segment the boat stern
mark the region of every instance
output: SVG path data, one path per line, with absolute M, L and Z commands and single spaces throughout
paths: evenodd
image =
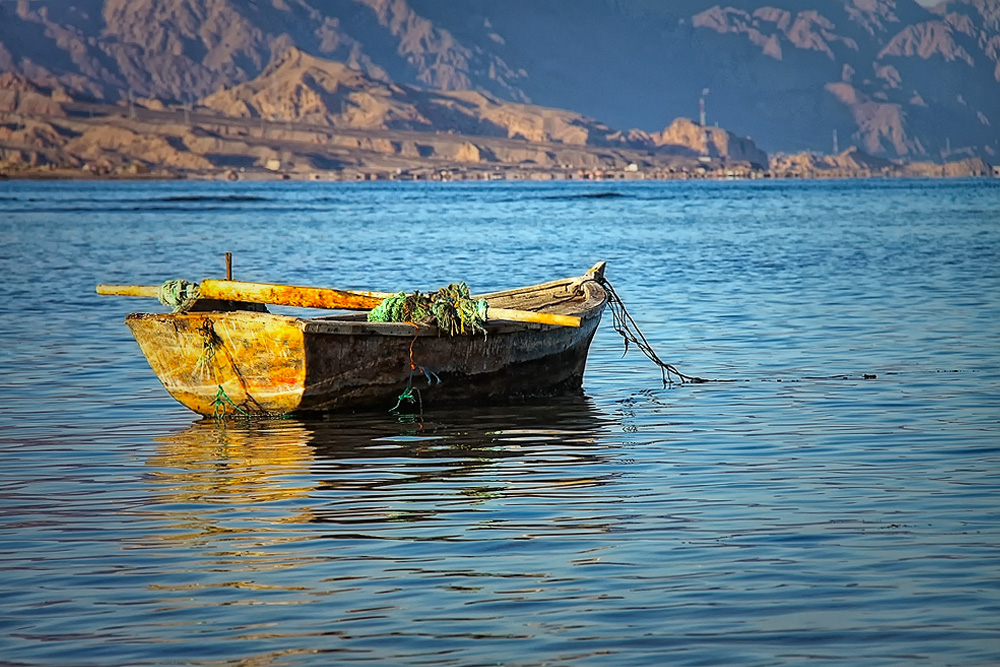
M 234 311 L 230 312 L 198 312 L 162 314 L 138 313 L 127 316 L 126 321 L 150 366 L 169 393 L 184 406 L 202 415 L 283 414 L 293 411 L 300 405 L 305 379 L 305 360 L 303 350 L 303 333 L 297 318 L 264 313 Z

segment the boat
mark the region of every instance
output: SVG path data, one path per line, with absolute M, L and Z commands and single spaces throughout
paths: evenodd
M 441 404 L 491 404 L 580 390 L 588 352 L 609 296 L 604 284 L 604 261 L 582 275 L 483 295 L 491 315 L 479 331 L 450 335 L 433 324 L 369 321 L 366 312 L 338 312 L 309 318 L 273 313 L 256 303 L 203 299 L 185 312 L 128 314 L 126 321 L 148 363 L 171 396 L 192 411 L 206 416 L 277 415 L 375 408 L 389 410 L 401 407 L 422 410 L 425 406 Z M 560 316 L 579 325 L 573 326 L 507 319 L 504 313 L 527 313 L 526 319 Z M 272 303 L 258 294 L 255 300 Z M 126 293 L 109 289 L 100 293 Z

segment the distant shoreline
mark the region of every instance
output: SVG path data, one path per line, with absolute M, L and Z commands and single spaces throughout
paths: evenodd
M 228 172 L 206 173 L 155 171 L 144 173 L 95 173 L 78 169 L 35 168 L 0 173 L 0 181 L 98 181 L 117 182 L 168 181 L 289 182 L 506 182 L 608 182 L 675 181 L 792 180 L 942 179 L 979 178 L 983 179 L 1000 178 L 1000 169 L 994 168 L 992 173 L 949 173 L 942 167 L 939 174 L 933 169 L 884 173 L 838 170 L 808 173 L 737 170 L 665 173 L 622 172 L 609 170 L 598 173 L 573 174 L 549 171 L 523 171 L 512 168 L 495 171 L 440 170 L 433 173 L 399 173 L 371 171 L 329 172 L 276 172 L 261 170 L 237 173 Z

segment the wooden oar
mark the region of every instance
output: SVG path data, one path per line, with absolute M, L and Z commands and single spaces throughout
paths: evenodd
M 96 288 L 97 293 L 103 295 L 110 295 L 140 297 L 159 298 L 160 286 L 150 285 L 125 285 L 99 284 Z
M 376 307 L 384 299 L 393 295 L 392 293 L 372 292 L 353 292 L 334 289 L 220 280 L 204 280 L 200 285 L 200 296 L 204 298 L 322 309 L 369 310 Z M 487 313 L 488 320 L 504 320 L 580 327 L 579 317 L 541 312 L 489 307 Z M 160 286 L 131 285 L 102 285 L 97 286 L 97 294 L 158 298 Z
M 300 307 L 329 309 L 368 310 L 376 307 L 388 294 L 365 292 L 350 292 L 336 289 L 207 279 L 200 283 L 200 295 L 206 298 Z

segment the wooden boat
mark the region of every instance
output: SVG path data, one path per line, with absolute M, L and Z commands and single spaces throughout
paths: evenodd
M 147 360 L 169 393 L 184 406 L 202 415 L 249 414 L 280 414 L 360 408 L 392 409 L 406 392 L 420 406 L 444 403 L 487 403 L 547 395 L 580 388 L 589 347 L 608 299 L 603 283 L 603 261 L 582 276 L 483 295 L 491 312 L 512 309 L 578 317 L 580 326 L 563 326 L 490 318 L 483 333 L 448 335 L 433 325 L 369 322 L 365 313 L 334 314 L 305 318 L 251 310 L 234 304 L 206 301 L 186 313 L 133 313 L 125 319 Z

